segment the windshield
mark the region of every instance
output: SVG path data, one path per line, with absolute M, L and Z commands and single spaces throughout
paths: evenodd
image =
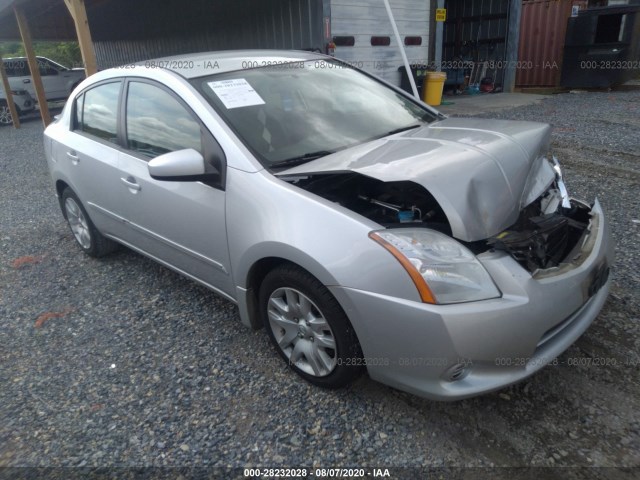
M 266 168 L 280 168 L 306 162 L 342 149 L 407 129 L 414 128 L 436 119 L 435 115 L 418 104 L 380 82 L 336 61 L 326 60 L 314 60 L 217 74 L 192 80 L 195 87 L 200 90 Z

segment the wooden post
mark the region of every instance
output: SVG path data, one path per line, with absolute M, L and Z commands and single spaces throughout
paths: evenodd
M 0 52 L 0 75 L 5 93 L 8 108 L 11 114 L 14 128 L 20 128 L 20 123 L 18 113 L 16 107 L 14 103 L 10 85 L 7 77 L 3 59 Z
M 74 21 L 78 40 L 83 60 L 85 71 L 87 77 L 97 72 L 97 62 L 92 42 L 84 0 L 64 0 L 67 7 Z
M 33 48 L 30 30 L 24 14 L 20 8 L 14 6 L 14 11 L 22 39 L 30 70 L 42 119 L 43 123 L 45 127 L 51 123 L 51 119 L 41 77 L 39 67 Z

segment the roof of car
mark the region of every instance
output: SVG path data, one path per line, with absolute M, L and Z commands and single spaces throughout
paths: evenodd
M 7 57 L 3 58 L 3 61 L 7 62 L 8 61 L 26 61 L 27 59 L 26 55 L 22 57 Z M 48 60 L 53 61 L 46 57 L 38 55 L 36 55 L 36 58 L 39 59 L 44 59 Z
M 185 54 L 142 61 L 135 64 L 149 68 L 162 68 L 170 70 L 188 79 L 215 74 L 265 66 L 275 66 L 311 60 L 318 60 L 330 58 L 324 55 L 305 51 L 277 50 L 231 50 L 227 51 L 216 51 Z

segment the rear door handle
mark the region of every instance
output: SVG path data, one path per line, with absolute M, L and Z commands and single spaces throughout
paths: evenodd
M 141 186 L 137 183 L 133 177 L 128 177 L 126 178 L 122 177 L 121 180 L 127 187 L 131 189 L 136 191 L 140 191 L 141 190 Z
M 31 83 L 31 80 L 29 79 L 24 79 L 21 81 L 25 84 Z
M 72 150 L 73 151 L 67 151 L 66 156 L 71 160 L 74 165 L 77 165 L 79 162 L 79 158 L 76 152 Z

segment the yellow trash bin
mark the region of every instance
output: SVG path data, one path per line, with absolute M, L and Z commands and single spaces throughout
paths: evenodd
M 443 72 L 427 72 L 423 87 L 423 101 L 429 105 L 433 106 L 437 106 L 441 104 L 444 85 L 447 75 Z

